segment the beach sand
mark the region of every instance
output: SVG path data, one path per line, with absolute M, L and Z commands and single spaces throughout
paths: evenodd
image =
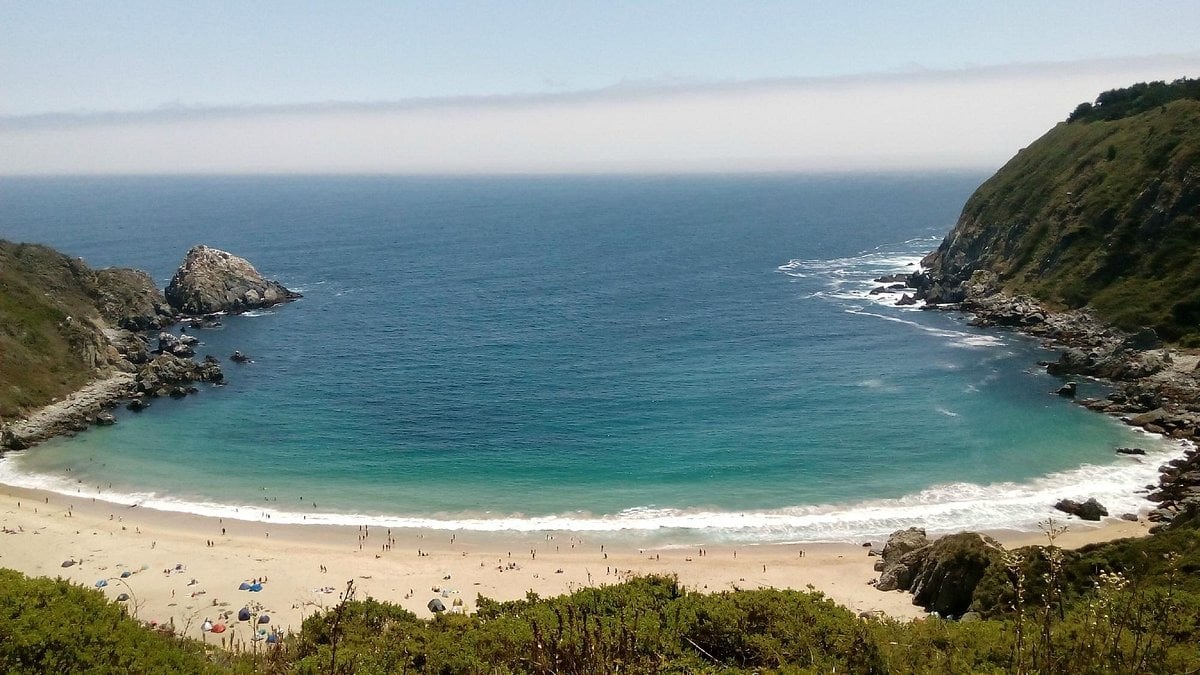
M 33 576 L 62 577 L 90 587 L 101 578 L 109 583 L 102 589 L 111 599 L 127 592 L 131 610 L 139 620 L 170 624 L 178 631 L 205 641 L 248 648 L 254 629 L 235 618 L 241 607 L 270 615 L 270 626 L 285 632 L 298 631 L 304 617 L 336 605 L 349 580 L 353 580 L 356 598 L 370 597 L 400 604 L 422 618 L 432 616 L 427 604 L 436 596 L 452 609 L 459 600 L 463 611 L 473 611 L 478 595 L 498 600 L 522 599 L 531 590 L 544 598 L 587 587 L 618 583 L 631 574 L 675 574 L 686 587 L 707 592 L 768 587 L 819 591 L 854 612 L 879 612 L 901 620 L 924 616 L 906 592 L 878 592 L 869 582 L 879 576 L 863 543 L 737 546 L 641 549 L 616 535 L 594 540 L 568 532 L 507 534 L 432 530 L 391 530 L 376 527 L 283 525 L 164 512 L 48 492 L 0 486 L 0 565 Z M 1057 543 L 1069 547 L 1146 533 L 1147 524 L 1111 520 L 1098 527 L 1073 522 Z M 1044 535 L 1000 531 L 992 534 L 1009 546 L 1045 543 Z M 232 629 L 222 635 L 206 634 L 199 627 L 207 619 L 226 622 Z M 239 583 L 262 580 L 262 592 L 238 591 Z M 68 558 L 78 562 L 66 569 L 60 565 Z

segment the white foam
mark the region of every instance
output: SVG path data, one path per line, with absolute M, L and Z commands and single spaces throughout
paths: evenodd
M 852 314 L 872 317 L 909 326 L 938 337 L 947 338 L 951 346 L 970 347 L 995 347 L 1005 345 L 1004 341 L 996 335 L 973 333 L 933 327 L 914 321 L 901 318 L 854 308 L 846 308 L 846 312 Z
M 1186 445 L 1163 443 L 1140 458 L 1120 458 L 1114 464 L 1085 465 L 1023 483 L 1006 482 L 987 485 L 960 483 L 939 484 L 900 498 L 867 500 L 845 504 L 801 505 L 778 509 L 739 511 L 637 507 L 606 515 L 575 512 L 548 515 L 496 514 L 486 513 L 429 516 L 358 513 L 298 513 L 253 505 L 183 500 L 152 492 L 138 493 L 86 492 L 88 497 L 166 511 L 194 513 L 203 516 L 288 524 L 370 525 L 384 527 L 497 532 L 548 532 L 552 531 L 645 533 L 694 539 L 760 542 L 849 541 L 880 537 L 900 528 L 919 526 L 936 533 L 964 530 L 1014 529 L 1034 532 L 1046 518 L 1066 519 L 1052 507 L 1056 500 L 1097 498 L 1113 515 L 1147 510 L 1151 504 L 1135 493 L 1145 484 L 1156 482 L 1159 464 L 1183 454 Z M 15 464 L 21 453 L 11 453 L 0 460 L 0 483 L 73 495 L 82 495 L 77 484 L 58 476 L 22 473 Z M 1071 527 L 1088 526 L 1072 519 Z

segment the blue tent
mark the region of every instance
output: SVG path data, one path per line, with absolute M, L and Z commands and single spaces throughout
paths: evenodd
M 243 582 L 239 585 L 238 590 L 240 590 L 245 591 L 250 590 L 251 586 L 248 582 Z
M 243 621 L 249 621 L 251 617 L 251 614 L 248 608 L 244 607 L 238 611 L 238 620 Z
M 249 586 L 248 590 L 252 592 L 260 592 L 263 587 L 261 583 L 255 583 Z
M 103 579 L 100 579 L 95 582 L 95 587 L 100 588 L 107 586 L 108 584 L 107 580 Z
M 266 642 L 270 644 L 274 644 L 278 643 L 279 639 L 278 635 L 276 633 L 272 633 L 266 637 Z
M 128 578 L 130 577 L 132 573 L 130 571 L 126 570 L 127 571 L 123 571 L 120 575 L 121 578 Z
M 259 616 L 258 621 L 259 624 L 270 624 L 270 618 L 268 614 L 263 614 Z

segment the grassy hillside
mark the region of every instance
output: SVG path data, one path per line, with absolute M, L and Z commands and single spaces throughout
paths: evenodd
M 144 329 L 167 324 L 169 315 L 164 300 L 147 274 L 134 270 L 116 269 L 92 270 L 79 259 L 74 259 L 41 245 L 12 243 L 0 240 L 0 418 L 8 418 L 74 391 L 94 377 L 98 370 L 113 364 L 115 357 L 101 331 L 104 326 Z
M 961 282 L 978 269 L 997 273 L 1005 290 L 1033 295 L 1055 308 L 1094 307 L 1102 317 L 1128 330 L 1151 325 L 1166 339 L 1200 345 L 1200 139 L 1200 101 L 1184 97 L 1139 113 L 1146 97 L 1126 99 L 1106 92 L 1127 114 L 1116 119 L 1103 119 L 1098 111 L 1118 108 L 1116 104 L 1058 125 L 1013 158 L 970 197 L 954 230 L 924 263 L 935 277 Z
M 86 288 L 90 272 L 84 264 L 42 246 L 0 242 L 0 417 L 11 417 L 20 410 L 39 405 L 77 389 L 93 377 L 97 362 L 97 322 L 99 315 Z

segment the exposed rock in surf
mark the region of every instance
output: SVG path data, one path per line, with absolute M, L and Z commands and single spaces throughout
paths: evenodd
M 299 298 L 300 294 L 286 288 L 277 282 L 264 279 L 246 259 L 201 244 L 189 250 L 166 290 L 166 300 L 179 312 L 190 315 L 202 315 L 220 312 L 241 312 L 252 309 L 267 307 Z
M 1067 398 L 1075 398 L 1077 391 L 1077 382 L 1068 382 L 1056 391 L 1057 395 Z
M 182 397 L 197 390 L 191 384 L 195 382 L 222 383 L 223 377 L 219 362 L 211 356 L 207 356 L 204 361 L 199 363 L 190 359 L 178 357 L 165 352 L 143 366 L 135 376 L 135 391 L 150 397 Z
M 1101 518 L 1109 515 L 1108 510 L 1093 497 L 1081 503 L 1074 500 L 1067 499 L 1063 499 L 1055 504 L 1055 508 L 1066 513 L 1076 516 L 1084 520 L 1095 521 L 1099 521 Z

